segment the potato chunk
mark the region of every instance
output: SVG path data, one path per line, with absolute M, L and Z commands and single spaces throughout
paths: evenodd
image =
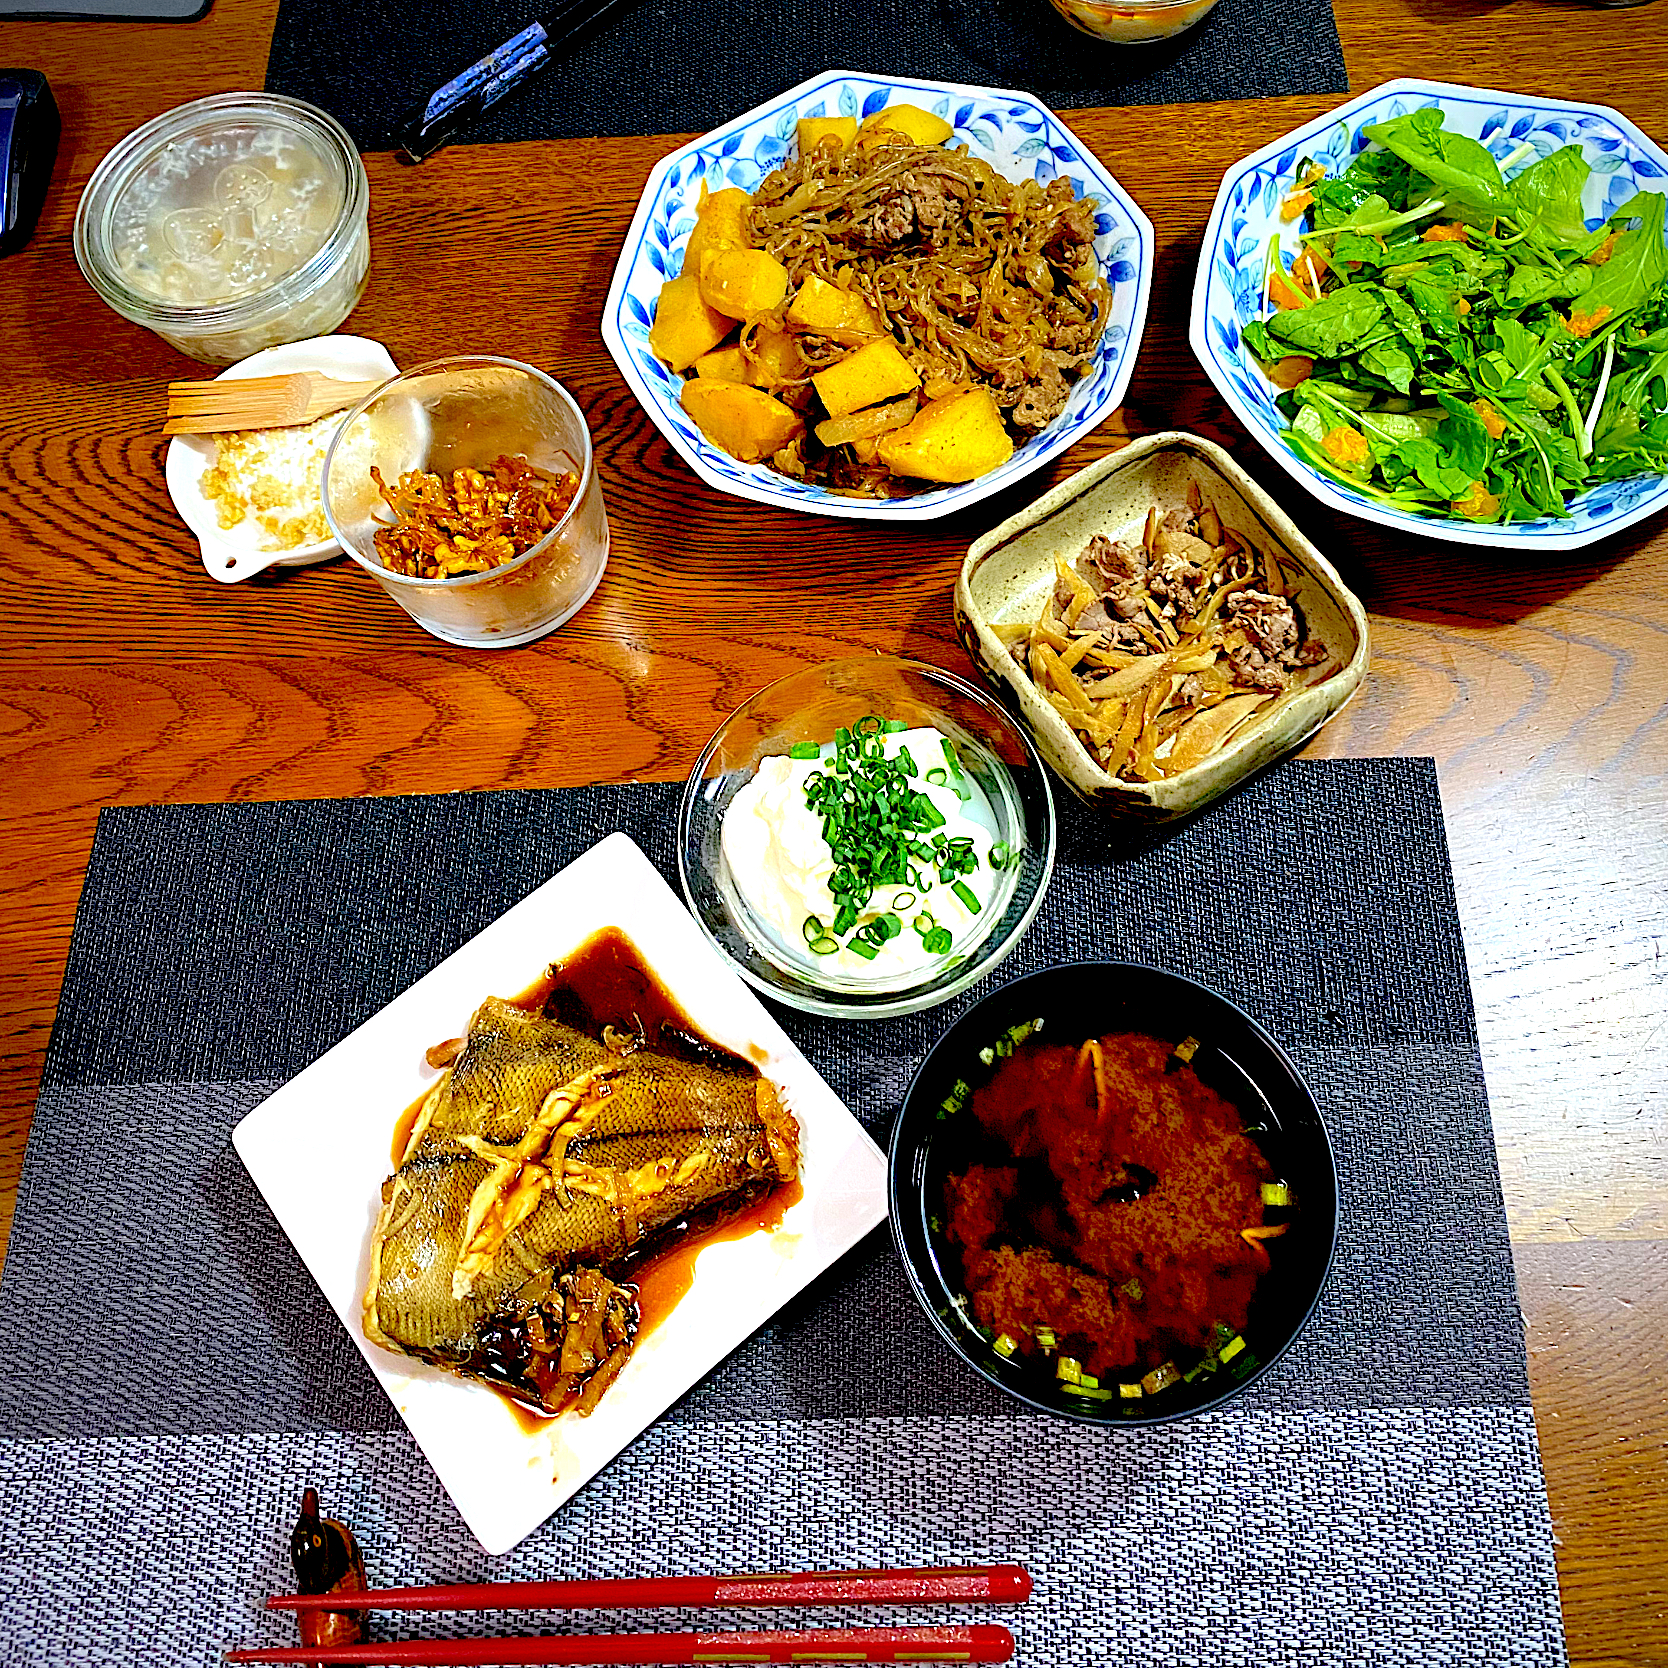
M 686 380 L 680 394 L 680 403 L 708 440 L 741 461 L 754 462 L 770 457 L 803 431 L 803 423 L 796 413 L 763 390 L 741 384 L 704 379 Z
M 796 122 L 798 149 L 803 158 L 824 138 L 831 136 L 837 139 L 842 148 L 849 145 L 855 137 L 858 123 L 855 117 L 840 116 L 836 117 L 813 117 L 801 118 Z
M 919 386 L 919 377 L 892 338 L 884 337 L 855 350 L 833 365 L 813 374 L 812 382 L 830 416 L 838 417 L 895 397 Z
M 698 266 L 700 295 L 709 308 L 739 321 L 767 312 L 779 306 L 787 293 L 788 270 L 766 251 L 737 247 L 722 247 L 705 251 Z
M 738 383 L 749 383 L 753 380 L 749 363 L 739 343 L 733 343 L 715 349 L 696 360 L 693 368 L 697 376 L 719 381 Z
M 720 344 L 733 328 L 732 320 L 703 302 L 696 277 L 686 273 L 662 285 L 649 335 L 650 350 L 680 373 Z
M 806 277 L 786 311 L 787 320 L 810 332 L 834 330 L 861 330 L 877 335 L 885 334 L 884 322 L 862 296 L 845 290 L 813 274 Z
M 935 401 L 923 408 L 907 427 L 881 436 L 877 447 L 880 460 L 893 474 L 945 483 L 967 482 L 1002 464 L 1012 455 L 1014 448 L 992 394 L 986 389 L 976 388 Z
M 943 143 L 954 131 L 951 124 L 919 107 L 905 103 L 881 110 L 866 118 L 862 124 L 864 132 L 873 133 L 888 129 L 904 134 L 912 143 L 931 146 Z
M 698 209 L 696 226 L 690 234 L 685 249 L 683 270 L 699 276 L 701 257 L 707 250 L 730 247 L 748 247 L 752 243 L 747 228 L 746 216 L 751 200 L 748 193 L 738 188 L 728 188 L 705 196 Z

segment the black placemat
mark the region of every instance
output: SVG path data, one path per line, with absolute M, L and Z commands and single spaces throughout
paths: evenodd
M 1335 1272 L 1308 1331 L 1274 1370 L 1221 1412 L 1150 1430 L 1099 1431 L 1024 1412 L 962 1368 L 919 1322 L 884 1230 L 793 1303 L 508 1558 L 484 1559 L 229 1147 L 229 1130 L 263 1097 L 600 836 L 624 828 L 671 877 L 675 785 L 234 806 L 129 808 L 101 815 L 27 1157 L 0 1300 L 0 1662 L 207 1665 L 225 1642 L 285 1642 L 258 1602 L 285 1583 L 282 1530 L 306 1481 L 357 1528 L 379 1582 L 1022 1559 L 1043 1601 L 1011 1614 L 1025 1668 L 1134 1661 L 1228 1668 L 1343 1668 L 1361 1663 L 1558 1668 L 1564 1661 L 1555 1572 L 1499 1184 L 1433 769 L 1428 761 L 1288 762 L 1151 850 L 1117 853 L 1094 815 L 1063 801 L 1059 865 L 1044 910 L 998 980 L 1069 958 L 1138 958 L 1205 980 L 1244 1006 L 1288 1048 L 1316 1091 L 1336 1146 L 1343 1209 Z M 932 1013 L 861 1026 L 783 1015 L 796 1041 L 882 1142 L 918 1058 L 982 986 Z M 441 1618 L 411 1631 L 493 1631 L 495 1623 Z
M 736 0 L 640 0 L 492 109 L 467 137 L 477 141 L 708 131 L 812 75 L 834 68 L 1029 91 L 1056 109 L 1200 101 L 1348 91 L 1349 84 L 1330 0 L 1289 0 L 1275 11 L 1265 0 L 1223 0 L 1200 26 L 1171 42 L 1135 48 L 1102 43 L 1073 29 L 1043 0 L 873 0 L 859 8 L 801 3 L 767 6 Z M 526 2 L 454 8 L 427 0 L 370 0 L 346 15 L 336 0 L 280 0 L 266 87 L 318 104 L 342 121 L 363 149 L 387 148 L 389 128 L 439 86 L 537 18 Z

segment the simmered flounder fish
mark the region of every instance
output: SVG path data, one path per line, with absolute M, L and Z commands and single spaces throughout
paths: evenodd
M 629 1038 L 613 1048 L 553 1019 L 489 997 L 472 1018 L 462 1052 L 422 1106 L 397 1170 L 384 1185 L 364 1303 L 364 1329 L 373 1342 L 488 1381 L 550 1413 L 576 1402 L 587 1413 L 626 1362 L 638 1324 L 635 1293 L 606 1272 L 687 1216 L 793 1179 L 797 1171 L 797 1125 L 763 1077 L 634 1048 Z

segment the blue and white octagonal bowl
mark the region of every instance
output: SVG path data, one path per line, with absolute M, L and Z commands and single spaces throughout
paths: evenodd
M 1041 467 L 1113 414 L 1125 393 L 1145 322 L 1156 254 L 1152 224 L 1084 142 L 1027 93 L 829 70 L 672 153 L 652 169 L 615 270 L 603 317 L 603 339 L 629 385 L 666 439 L 702 480 L 722 492 L 780 508 L 848 518 L 897 521 L 931 520 L 989 497 Z M 801 117 L 871 114 L 897 102 L 930 109 L 955 128 L 946 145 L 962 145 L 1009 179 L 1068 177 L 1077 195 L 1098 199 L 1095 247 L 1111 290 L 1111 311 L 1094 369 L 1074 384 L 1065 412 L 998 468 L 968 483 L 927 490 L 907 499 L 871 500 L 842 496 L 730 457 L 703 436 L 677 401 L 683 380 L 650 352 L 648 335 L 661 285 L 679 272 L 703 182 L 713 191 L 735 185 L 752 192 L 771 170 L 795 154 L 795 122 Z
M 1207 225 L 1194 290 L 1189 341 L 1221 395 L 1274 460 L 1325 505 L 1382 525 L 1428 537 L 1478 546 L 1549 552 L 1581 548 L 1668 507 L 1668 478 L 1644 475 L 1597 485 L 1568 502 L 1569 516 L 1493 526 L 1428 517 L 1378 504 L 1321 474 L 1295 455 L 1281 437 L 1287 421 L 1274 405 L 1275 391 L 1241 341 L 1240 328 L 1257 316 L 1261 300 L 1262 253 L 1271 234 L 1283 232 L 1283 262 L 1288 268 L 1297 251 L 1297 224 L 1280 221 L 1280 200 L 1294 185 L 1298 163 L 1306 156 L 1325 163 L 1336 174 L 1367 144 L 1361 127 L 1423 106 L 1443 109 L 1447 129 L 1477 138 L 1502 160 L 1526 142 L 1534 149 L 1521 166 L 1566 144 L 1580 145 L 1593 171 L 1582 200 L 1589 228 L 1599 225 L 1640 189 L 1663 190 L 1668 183 L 1668 155 L 1621 114 L 1606 107 L 1416 79 L 1386 83 L 1250 154 L 1226 172 Z

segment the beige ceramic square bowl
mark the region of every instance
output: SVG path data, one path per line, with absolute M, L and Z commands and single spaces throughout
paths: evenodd
M 1149 435 L 1083 469 L 977 541 L 968 552 L 954 593 L 958 633 L 982 676 L 1026 722 L 1045 758 L 1075 794 L 1113 816 L 1159 823 L 1197 811 L 1270 761 L 1302 744 L 1345 704 L 1365 675 L 1370 651 L 1366 613 L 1329 562 L 1223 448 L 1198 436 L 1172 431 Z M 1325 645 L 1330 672 L 1268 705 L 1220 751 L 1193 767 L 1152 783 L 1127 782 L 1106 773 L 1009 652 L 994 628 L 1036 620 L 1055 581 L 1057 557 L 1073 560 L 1095 534 L 1138 539 L 1149 508 L 1184 508 L 1192 484 L 1242 542 L 1278 556 L 1309 629 Z

